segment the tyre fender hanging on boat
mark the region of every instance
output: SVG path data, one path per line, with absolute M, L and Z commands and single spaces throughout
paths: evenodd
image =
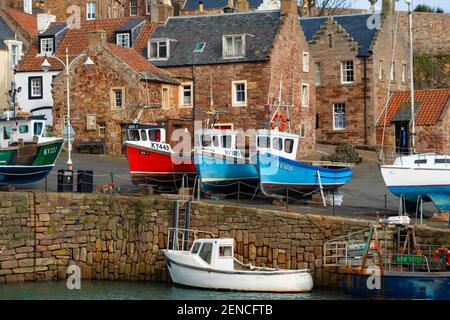
M 449 267 L 450 267 L 450 259 L 449 250 L 450 249 L 441 247 L 436 250 L 434 254 L 434 259 L 438 259 L 442 252 L 445 252 L 446 257 L 444 258 L 448 261 L 446 261 L 446 266 Z

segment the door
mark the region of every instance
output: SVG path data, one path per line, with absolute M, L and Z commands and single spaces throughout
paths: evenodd
M 409 152 L 409 121 L 397 121 L 399 122 L 395 122 L 395 134 L 396 148 L 396 152 L 400 154 L 408 154 Z

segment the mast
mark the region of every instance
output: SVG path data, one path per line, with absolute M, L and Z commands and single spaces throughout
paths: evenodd
M 410 53 L 410 79 L 411 113 L 411 143 L 412 151 L 413 155 L 416 152 L 415 147 L 415 117 L 414 110 L 415 112 L 414 101 L 414 89 L 413 66 L 413 48 L 412 25 L 412 0 L 407 0 L 405 1 L 408 5 L 409 23 L 409 37 L 410 47 L 409 45 Z

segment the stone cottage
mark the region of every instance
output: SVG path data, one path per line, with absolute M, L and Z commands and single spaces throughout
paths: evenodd
M 147 54 L 149 60 L 157 66 L 166 70 L 179 77 L 182 84 L 182 100 L 186 107 L 191 107 L 196 120 L 205 121 L 206 115 L 200 111 L 208 111 L 211 107 L 226 113 L 219 116 L 219 121 L 234 129 L 260 129 L 268 126 L 276 110 L 274 105 L 277 101 L 280 86 L 282 103 L 290 106 L 281 108 L 280 112 L 288 119 L 287 129 L 300 136 L 298 156 L 305 156 L 314 150 L 316 102 L 314 65 L 307 42 L 304 36 L 298 18 L 296 0 L 282 0 L 280 10 L 243 13 L 228 13 L 208 15 L 170 17 L 165 24 L 158 27 L 149 40 Z
M 407 36 L 402 28 L 395 28 L 396 24 L 395 0 L 383 0 L 382 14 L 358 14 L 327 17 L 301 18 L 301 24 L 313 54 L 315 69 L 315 83 L 317 87 L 317 111 L 316 132 L 318 142 L 335 143 L 350 143 L 362 145 L 375 145 L 376 141 L 375 129 L 377 119 L 387 103 L 388 94 L 398 90 L 406 90 L 409 85 L 409 72 Z
M 432 90 L 416 90 L 414 93 L 415 109 L 416 152 L 425 152 L 436 151 L 445 154 L 450 154 L 450 89 L 434 89 Z M 383 145 L 383 149 L 387 154 L 398 153 L 407 153 L 411 151 L 411 146 L 410 142 L 411 134 L 411 128 L 410 91 L 399 91 L 394 93 L 389 101 L 387 112 L 382 113 L 377 125 L 377 136 L 379 145 Z
M 145 58 L 133 49 L 107 43 L 106 31 L 100 30 L 93 30 L 88 33 L 88 46 L 84 52 L 93 60 L 95 64 L 90 71 L 82 64 L 78 64 L 73 71 L 76 75 L 71 82 L 71 122 L 77 137 L 76 142 L 89 141 L 104 141 L 106 145 L 106 153 L 114 155 L 121 155 L 125 125 L 131 123 L 137 118 L 142 122 L 155 122 L 163 118 L 175 117 L 179 115 L 178 109 L 173 108 L 177 94 L 178 82 L 170 77 L 167 73 L 150 64 Z M 54 114 L 56 132 L 61 132 L 64 124 L 63 119 L 66 114 L 66 105 L 65 78 L 64 74 L 60 74 L 54 79 L 53 95 L 55 103 Z M 173 95 L 167 98 L 171 101 L 165 101 L 160 98 L 164 90 L 170 91 Z M 152 112 L 138 112 L 145 107 L 158 109 Z

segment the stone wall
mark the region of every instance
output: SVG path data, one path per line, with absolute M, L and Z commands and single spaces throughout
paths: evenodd
M 0 283 L 40 280 L 52 280 L 65 279 L 67 266 L 74 264 L 80 266 L 83 279 L 168 281 L 169 277 L 161 249 L 166 248 L 167 232 L 172 220 L 172 201 L 149 197 L 67 193 L 17 193 L 0 193 L 0 248 L 11 237 L 0 257 Z M 315 286 L 335 287 L 341 285 L 342 278 L 335 267 L 325 269 L 322 265 L 322 247 L 325 240 L 366 228 L 370 221 L 296 213 L 200 203 L 193 202 L 191 212 L 191 228 L 212 232 L 221 237 L 232 237 L 236 240 L 235 249 L 236 257 L 244 262 L 264 266 L 276 266 L 289 269 L 302 268 L 305 262 L 314 274 Z M 422 228 L 417 231 L 419 243 L 425 243 L 431 239 L 446 243 L 450 243 L 450 231 Z

